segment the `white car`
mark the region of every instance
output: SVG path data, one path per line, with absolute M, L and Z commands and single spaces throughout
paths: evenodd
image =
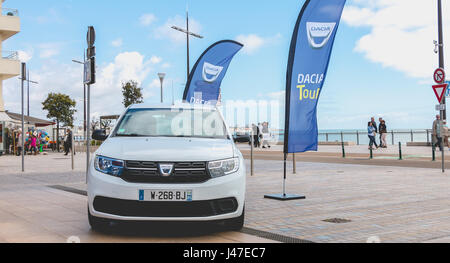
M 160 104 L 147 106 L 143 105 L 133 105 L 122 114 L 110 135 L 98 130 L 94 132 L 93 139 L 104 141 L 94 155 L 89 167 L 88 178 L 88 205 L 89 223 L 93 229 L 100 228 L 114 220 L 137 221 L 223 221 L 229 229 L 238 230 L 242 228 L 244 221 L 244 209 L 246 178 L 246 171 L 243 156 L 235 145 L 221 114 L 217 108 L 211 106 L 184 104 L 169 106 Z

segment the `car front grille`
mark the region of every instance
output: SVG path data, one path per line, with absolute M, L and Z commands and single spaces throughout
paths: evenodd
M 162 163 L 143 161 L 126 161 L 126 166 L 123 173 L 120 177 L 127 182 L 138 183 L 156 183 L 165 184 L 188 183 L 201 183 L 211 179 L 208 171 L 206 162 L 179 162 L 171 163 L 174 165 L 172 173 L 168 176 L 163 176 L 160 172 L 158 166 L 160 164 L 166 164 L 171 162 L 160 162 Z
M 99 212 L 120 216 L 135 217 L 204 217 L 213 216 L 235 212 L 238 208 L 238 201 L 234 198 L 229 198 L 210 200 L 186 202 L 162 201 L 145 201 L 125 200 L 98 196 L 94 198 L 93 206 L 95 210 Z

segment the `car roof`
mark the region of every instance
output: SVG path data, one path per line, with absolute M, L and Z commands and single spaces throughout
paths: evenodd
M 146 103 L 140 104 L 135 104 L 130 106 L 129 109 L 180 109 L 201 109 L 205 110 L 206 109 L 211 110 L 215 110 L 217 109 L 215 105 L 196 104 L 184 103 L 180 103 L 182 102 L 173 104 L 155 103 L 148 104 Z

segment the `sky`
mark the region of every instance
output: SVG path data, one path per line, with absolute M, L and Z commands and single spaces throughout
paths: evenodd
M 82 65 L 73 63 L 72 59 L 82 60 L 86 44 L 86 28 L 91 25 L 96 29 L 97 82 L 92 88 L 91 108 L 94 116 L 117 114 L 123 112 L 121 83 L 128 80 L 136 80 L 143 89 L 145 103 L 160 102 L 158 71 L 167 73 L 164 85 L 165 101 L 181 99 L 186 81 L 186 40 L 184 35 L 170 28 L 173 24 L 184 28 L 187 2 L 190 16 L 190 31 L 203 35 L 204 39 L 191 39 L 190 59 L 191 67 L 206 48 L 219 40 L 230 39 L 243 43 L 245 47 L 234 58 L 222 83 L 222 100 L 278 100 L 282 102 L 284 97 L 286 69 L 289 47 L 293 29 L 304 0 L 258 1 L 157 0 L 107 1 L 69 0 L 6 0 L 2 7 L 18 9 L 21 20 L 21 32 L 3 43 L 3 50 L 19 51 L 20 60 L 27 63 L 31 79 L 40 83 L 30 87 L 30 111 L 32 116 L 46 118 L 41 104 L 49 92 L 61 92 L 69 95 L 77 101 L 76 123 L 81 123 L 83 98 L 82 77 Z M 370 116 L 383 117 L 386 121 L 389 129 L 421 129 L 431 127 L 437 102 L 431 87 L 433 70 L 438 66 L 438 57 L 434 52 L 433 40 L 437 39 L 437 6 L 435 0 L 347 0 L 335 41 L 328 72 L 318 106 L 318 129 L 364 129 Z M 4 81 L 4 97 L 6 110 L 20 113 L 20 81 L 16 78 Z M 444 43 L 450 43 L 450 5 L 443 1 Z M 445 60 L 450 62 L 450 51 L 445 50 Z

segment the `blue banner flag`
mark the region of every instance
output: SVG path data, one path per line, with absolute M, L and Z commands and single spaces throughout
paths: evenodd
M 183 95 L 183 100 L 190 103 L 201 104 L 217 104 L 220 94 L 220 89 L 221 83 L 234 56 L 243 46 L 243 45 L 235 41 L 229 40 L 223 40 L 211 45 L 199 58 L 191 72 Z
M 295 26 L 290 48 L 287 72 L 286 89 L 285 133 L 284 150 L 285 153 L 292 153 L 310 151 L 317 151 L 318 141 L 317 112 L 317 105 L 325 79 L 335 36 L 338 28 L 343 8 L 345 4 L 346 0 L 306 0 L 301 11 Z

